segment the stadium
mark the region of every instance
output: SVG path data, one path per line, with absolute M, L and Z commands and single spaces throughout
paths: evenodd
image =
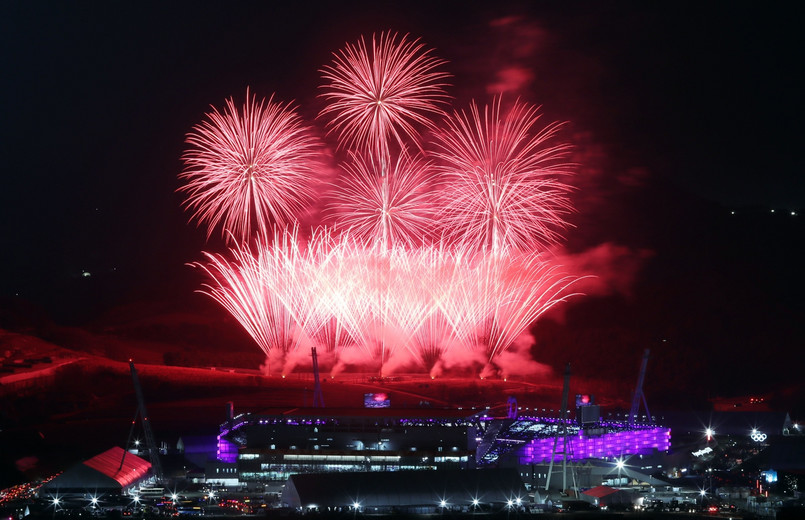
M 516 486 L 503 493 L 498 489 L 487 489 L 487 496 L 516 496 L 530 504 L 552 494 L 556 496 L 571 488 L 588 488 L 626 478 L 657 485 L 662 483 L 636 467 L 626 470 L 620 462 L 630 457 L 650 457 L 670 449 L 670 428 L 626 421 L 600 420 L 598 406 L 581 402 L 589 396 L 579 396 L 576 419 L 519 415 L 515 402 L 502 417 L 487 409 L 476 410 L 416 408 L 412 409 L 376 408 L 288 408 L 233 415 L 221 427 L 218 438 L 217 462 L 208 469 L 206 481 L 224 486 L 277 491 L 277 497 L 287 505 L 346 507 L 352 502 L 327 503 L 341 493 L 326 497 L 308 493 L 308 505 L 299 497 L 279 493 L 285 483 L 304 475 L 336 474 L 342 487 L 354 486 L 352 497 L 359 493 L 376 506 L 386 500 L 389 507 L 431 508 L 440 502 L 438 488 L 430 489 L 427 502 L 422 504 L 423 489 L 415 486 L 408 491 L 409 499 L 377 497 L 388 491 L 384 486 L 366 487 L 360 473 L 368 473 L 380 479 L 393 478 L 389 474 L 415 472 L 422 487 L 442 472 L 487 482 L 482 476 L 488 471 L 509 472 L 516 476 Z M 478 506 L 478 494 L 466 494 L 461 500 L 454 498 L 452 505 L 462 508 Z M 366 403 L 374 402 L 374 394 L 367 394 Z

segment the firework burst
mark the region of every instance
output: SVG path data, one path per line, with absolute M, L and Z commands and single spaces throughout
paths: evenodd
M 223 113 L 214 107 L 205 120 L 195 127 L 185 140 L 191 147 L 182 155 L 186 167 L 179 177 L 186 183 L 179 189 L 187 194 L 185 205 L 199 224 L 206 224 L 208 238 L 219 225 L 224 235 L 232 240 L 247 241 L 255 234 L 266 237 L 273 226 L 285 227 L 294 221 L 296 215 L 313 199 L 312 180 L 315 176 L 319 160 L 319 147 L 310 130 L 290 106 L 273 102 L 273 97 L 259 102 L 247 90 L 245 103 L 239 112 L 233 99 L 228 99 Z
M 438 217 L 447 234 L 458 242 L 473 244 L 477 250 L 484 250 L 496 255 L 511 249 L 526 251 L 561 240 L 559 231 L 567 225 L 563 216 L 572 210 L 567 195 L 570 187 L 559 180 L 571 172 L 566 160 L 570 150 L 569 145 L 553 142 L 561 125 L 555 123 L 534 132 L 539 116 L 535 107 L 516 101 L 510 109 L 501 114 L 501 97 L 481 111 L 474 102 L 468 112 L 454 112 L 437 135 L 435 157 L 439 159 L 438 170 L 445 186 L 443 210 Z
M 444 114 L 439 105 L 447 99 L 444 80 L 450 75 L 438 69 L 445 61 L 433 57 L 419 40 L 409 41 L 406 36 L 399 38 L 396 33 L 373 34 L 370 48 L 362 37 L 355 45 L 349 44 L 335 55 L 332 65 L 325 66 L 321 71 L 326 82 L 321 96 L 330 103 L 319 114 L 329 117 L 328 128 L 339 137 L 339 146 L 367 152 L 380 161 L 387 161 L 390 155 L 390 142 L 394 141 L 404 150 L 406 138 L 418 146 L 419 140 L 416 124 L 431 128 L 433 124 L 429 116 Z
M 377 244 L 384 250 L 399 244 L 411 246 L 422 243 L 430 234 L 433 226 L 433 214 L 429 181 L 431 164 L 418 157 L 412 158 L 406 154 L 400 155 L 395 163 L 390 165 L 382 176 L 380 170 L 381 166 L 365 155 L 350 153 L 351 161 L 343 165 L 345 176 L 333 195 L 334 202 L 330 208 L 337 215 L 338 224 L 356 238 Z

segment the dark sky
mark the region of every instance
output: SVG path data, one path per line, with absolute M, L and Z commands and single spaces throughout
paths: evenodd
M 805 183 L 800 180 L 803 164 L 802 8 L 721 6 L 714 4 L 599 3 L 419 2 L 49 2 L 7 1 L 0 4 L 0 150 L 4 172 L 0 198 L 0 238 L 2 242 L 2 293 L 47 302 L 48 295 L 86 270 L 98 275 L 123 272 L 122 277 L 149 277 L 151 283 L 168 283 L 171 274 L 205 247 L 204 232 L 186 221 L 177 190 L 184 136 L 212 104 L 220 106 L 229 95 L 241 100 L 248 85 L 258 95 L 296 102 L 309 121 L 320 110 L 318 69 L 346 42 L 387 29 L 419 37 L 449 63 L 457 109 L 473 98 L 485 103 L 507 69 L 522 80 L 509 92 L 541 105 L 548 118 L 571 121 L 569 129 L 589 167 L 606 176 L 658 180 L 727 208 L 755 205 L 789 212 L 805 206 Z

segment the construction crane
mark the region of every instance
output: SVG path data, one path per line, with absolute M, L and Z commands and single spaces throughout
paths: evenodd
M 630 426 L 634 425 L 639 411 L 641 400 L 645 407 L 647 420 L 650 424 L 652 421 L 645 395 L 643 392 L 643 385 L 646 372 L 647 364 L 649 357 L 650 349 L 645 349 L 640 371 L 634 394 L 628 420 Z
M 155 479 L 158 483 L 163 481 L 163 474 L 160 461 L 158 448 L 155 442 L 151 425 L 137 371 L 132 359 L 128 359 L 138 404 L 132 423 L 127 444 L 127 448 L 124 452 L 118 470 L 122 469 L 127 451 L 131 441 L 138 416 L 140 417 L 145 437 L 146 446 L 151 464 L 152 473 Z

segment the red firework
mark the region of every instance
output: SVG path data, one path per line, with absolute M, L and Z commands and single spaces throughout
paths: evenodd
M 290 103 L 285 105 L 273 102 L 273 95 L 267 102 L 250 95 L 247 88 L 246 100 L 240 112 L 230 97 L 222 114 L 214 106 L 205 120 L 195 127 L 185 140 L 191 147 L 182 155 L 186 167 L 179 177 L 187 182 L 179 190 L 187 193 L 185 205 L 192 213 L 191 218 L 207 225 L 207 237 L 220 225 L 224 236 L 231 240 L 248 241 L 255 232 L 265 238 L 273 226 L 286 227 L 313 198 L 311 182 L 317 166 L 320 152 L 318 144 L 310 130 L 292 108 Z
M 571 173 L 566 159 L 571 148 L 566 144 L 554 142 L 561 125 L 555 123 L 534 132 L 538 117 L 537 108 L 518 101 L 501 116 L 501 99 L 497 98 L 481 112 L 475 102 L 471 105 L 469 114 L 463 111 L 454 113 L 437 136 L 435 156 L 440 159 L 439 169 L 445 188 L 444 209 L 439 219 L 447 235 L 460 242 L 472 244 L 478 249 L 497 254 L 511 248 L 533 251 L 537 246 L 555 243 L 561 239 L 559 231 L 567 225 L 563 216 L 572 210 L 567 194 L 571 188 L 558 179 Z
M 405 35 L 397 41 L 397 34 L 382 33 L 373 36 L 370 50 L 362 37 L 355 45 L 348 45 L 334 56 L 333 64 L 322 68 L 323 78 L 328 82 L 322 95 L 330 104 L 320 112 L 320 116 L 330 116 L 329 129 L 339 137 L 339 146 L 367 151 L 380 160 L 388 160 L 390 141 L 395 141 L 403 149 L 406 137 L 419 146 L 415 125 L 433 126 L 427 114 L 444 115 L 439 103 L 447 100 L 443 81 L 450 75 L 436 69 L 446 62 L 432 56 L 418 40 L 408 41 Z
M 348 229 L 351 236 L 379 245 L 384 250 L 395 245 L 417 245 L 430 235 L 432 224 L 432 205 L 428 188 L 430 163 L 418 157 L 412 158 L 404 154 L 398 157 L 396 164 L 388 165 L 386 173 L 381 175 L 381 166 L 365 155 L 350 153 L 352 161 L 343 166 L 346 176 L 334 194 L 335 202 L 332 207 L 344 229 Z

